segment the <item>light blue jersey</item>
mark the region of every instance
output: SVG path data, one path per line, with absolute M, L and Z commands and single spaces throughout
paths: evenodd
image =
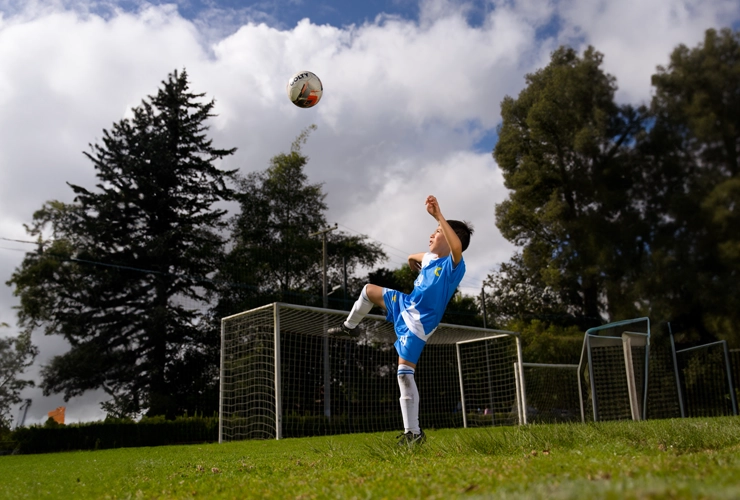
M 387 312 L 387 320 L 393 323 L 398 339 L 395 345 L 400 357 L 413 363 L 417 362 L 424 345 L 440 323 L 448 303 L 461 281 L 465 273 L 465 263 L 463 259 L 454 267 L 451 254 L 445 257 L 439 258 L 433 253 L 425 253 L 422 262 L 422 268 L 414 284 L 414 289 L 409 295 L 390 289 L 385 289 L 383 294 Z

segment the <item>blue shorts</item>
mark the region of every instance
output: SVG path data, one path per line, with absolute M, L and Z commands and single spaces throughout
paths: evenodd
M 409 330 L 401 314 L 401 301 L 397 299 L 404 294 L 392 289 L 384 288 L 383 295 L 385 306 L 387 312 L 386 319 L 393 324 L 397 339 L 394 345 L 400 358 L 414 364 L 418 363 L 422 351 L 426 343 Z

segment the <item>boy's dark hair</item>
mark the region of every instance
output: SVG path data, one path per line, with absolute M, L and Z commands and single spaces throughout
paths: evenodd
M 451 220 L 447 220 L 448 223 L 453 230 L 459 238 L 462 245 L 462 251 L 464 251 L 469 247 L 470 237 L 474 231 L 472 224 L 466 221 Z

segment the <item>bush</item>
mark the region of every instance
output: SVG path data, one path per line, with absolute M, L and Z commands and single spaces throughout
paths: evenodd
M 17 444 L 13 440 L 12 436 L 12 432 L 8 426 L 4 423 L 0 423 L 0 455 L 6 455 L 12 453 L 15 448 Z
M 106 421 L 52 426 L 32 426 L 18 429 L 11 434 L 10 440 L 16 443 L 16 450 L 20 453 L 41 453 L 80 450 L 92 450 L 114 448 L 152 446 L 211 442 L 218 441 L 218 416 L 210 417 L 195 416 L 193 417 L 179 417 L 174 420 L 167 420 L 162 417 L 143 418 L 139 423 L 126 419 L 106 419 Z
M 564 327 L 546 323 L 539 320 L 525 321 L 516 320 L 507 325 L 507 329 L 521 333 L 522 337 L 523 350 L 522 357 L 525 362 L 534 363 L 563 364 L 578 364 L 583 343 L 584 333 L 578 326 Z

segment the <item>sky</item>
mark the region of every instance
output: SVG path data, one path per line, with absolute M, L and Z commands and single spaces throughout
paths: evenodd
M 485 277 L 516 250 L 495 227 L 495 206 L 509 196 L 492 155 L 503 97 L 516 97 L 525 85 L 525 75 L 547 65 L 552 51 L 564 44 L 582 51 L 590 44 L 604 55 L 604 70 L 617 78 L 619 103 L 647 104 L 651 97 L 650 78 L 678 44 L 698 46 L 707 28 L 740 27 L 740 4 L 735 0 L 388 0 L 353 2 L 342 0 L 280 0 L 274 1 L 198 0 L 0 0 L 0 276 L 5 284 L 31 247 L 24 227 L 47 200 L 74 201 L 68 182 L 90 188 L 95 184 L 94 168 L 83 154 L 148 95 L 153 95 L 170 72 L 187 70 L 193 92 L 203 92 L 217 103 L 209 132 L 215 147 L 239 149 L 221 165 L 245 173 L 267 169 L 272 156 L 289 151 L 292 142 L 308 125 L 317 124 L 302 151 L 310 158 L 305 170 L 311 183 L 323 183 L 328 207 L 327 220 L 349 234 L 363 234 L 381 244 L 390 257 L 383 265 L 393 270 L 405 263 L 408 254 L 424 251 L 436 223 L 425 211 L 424 198 L 436 194 L 445 217 L 471 221 L 476 229 L 466 256 L 467 272 L 460 289 L 469 296 L 479 294 Z M 22 393 L 33 401 L 25 424 L 45 422 L 47 412 L 66 404 L 67 423 L 104 419 L 99 403 L 107 398 L 99 390 L 64 402 L 61 395 L 44 397 L 36 387 Z M 317 73 L 325 87 L 321 102 L 312 109 L 297 108 L 288 101 L 284 88 L 290 76 L 301 69 Z M 35 333 L 33 339 L 41 353 L 25 376 L 39 382 L 39 367 L 69 348 L 62 338 Z M 0 334 L 18 334 L 14 308 L 18 302 L 10 287 L 0 285 L 0 322 L 9 324 Z

